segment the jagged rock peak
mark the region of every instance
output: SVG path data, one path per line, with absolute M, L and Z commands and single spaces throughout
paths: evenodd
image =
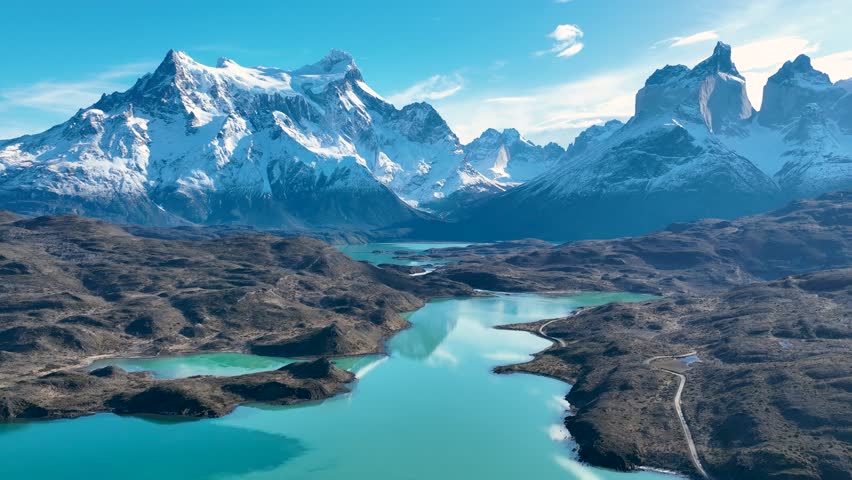
M 804 54 L 800 54 L 800 55 L 796 57 L 792 63 L 792 65 L 798 69 L 803 70 L 808 70 L 813 69 L 810 57 Z
M 734 64 L 731 57 L 732 53 L 731 46 L 720 41 L 716 45 L 712 55 L 697 65 L 693 70 L 694 73 L 726 73 L 741 77 Z
M 731 59 L 731 47 L 719 41 L 715 47 L 712 55 L 691 69 L 681 65 L 667 66 L 654 72 L 647 80 L 644 87 L 637 92 L 636 101 L 636 119 L 641 122 L 643 119 L 664 120 L 673 118 L 690 122 L 703 122 L 710 132 L 719 133 L 723 131 L 734 133 L 742 129 L 740 123 L 753 115 L 754 111 L 748 98 L 745 87 L 745 79 L 740 75 Z
M 810 58 L 806 55 L 799 55 L 795 60 L 785 62 L 778 71 L 769 78 L 763 90 L 763 101 L 758 121 L 765 126 L 788 124 L 798 117 L 809 118 L 814 117 L 806 107 L 810 104 L 814 104 L 826 111 L 830 111 L 838 99 L 847 94 L 846 90 L 833 84 L 828 75 L 813 68 Z
M 529 143 L 516 128 L 506 128 L 501 131 L 494 128 L 488 128 L 476 139 L 485 139 L 502 142 L 508 144 L 520 141 L 527 143 Z
M 795 60 L 785 62 L 779 70 L 768 79 L 768 83 L 786 83 L 793 82 L 797 80 L 805 81 L 815 86 L 821 85 L 826 86 L 830 86 L 831 82 L 828 75 L 813 68 L 810 57 L 801 53 Z
M 181 66 L 196 64 L 197 62 L 184 52 L 172 49 L 170 49 L 166 54 L 164 58 L 155 72 L 159 71 L 162 69 L 167 69 L 171 71 Z
M 647 86 L 667 83 L 673 79 L 682 77 L 688 74 L 690 70 L 686 65 L 666 65 L 665 67 L 658 69 L 646 80 L 645 85 Z
M 502 135 L 508 139 L 511 139 L 516 140 L 521 139 L 521 135 L 519 131 L 517 129 L 513 128 L 507 128 L 503 130 Z

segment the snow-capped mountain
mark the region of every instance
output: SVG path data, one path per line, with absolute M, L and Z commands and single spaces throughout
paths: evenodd
M 464 147 L 467 161 L 478 171 L 493 180 L 508 184 L 518 184 L 528 181 L 554 166 L 565 153 L 565 149 L 554 143 L 550 143 L 544 146 L 537 145 L 526 139 L 515 129 L 505 129 L 501 132 L 494 129 L 488 129 L 479 137 Z
M 730 142 L 767 173 L 772 176 L 783 190 L 793 197 L 814 196 L 828 191 L 852 187 L 852 94 L 840 84 L 834 85 L 827 75 L 814 69 L 808 56 L 800 55 L 795 60 L 786 62 L 766 83 L 763 94 L 763 104 L 749 132 L 749 136 Z
M 720 42 L 711 56 L 694 67 L 667 66 L 654 72 L 636 96 L 635 114 L 625 125 L 615 120 L 586 130 L 569 146 L 565 159 L 546 173 L 514 189 L 494 197 L 461 216 L 459 224 L 477 236 L 495 238 L 534 236 L 564 240 L 635 234 L 661 228 L 672 222 L 708 217 L 734 217 L 770 208 L 789 199 L 852 186 L 852 96 L 842 84 L 832 84 L 828 76 L 813 69 L 806 55 L 784 65 L 766 84 L 762 112 L 755 112 L 746 93 L 745 80 L 731 60 L 731 47 Z
M 420 216 L 410 205 L 429 205 L 460 189 L 495 189 L 495 183 L 465 163 L 462 145 L 437 112 L 424 102 L 396 109 L 367 85 L 351 56 L 335 49 L 319 62 L 293 70 L 264 67 L 247 68 L 225 58 L 213 67 L 202 65 L 181 52 L 170 51 L 159 67 L 126 91 L 105 96 L 64 123 L 45 132 L 0 142 L 0 207 L 25 213 L 72 212 L 114 220 L 148 224 L 241 222 L 259 226 L 384 226 Z
M 236 223 L 279 228 L 376 228 L 431 218 L 421 210 L 447 214 L 459 223 L 439 228 L 445 237 L 494 239 L 533 236 L 562 240 L 642 233 L 676 221 L 707 217 L 731 217 L 770 208 L 789 199 L 852 186 L 852 84 L 849 80 L 832 83 L 828 76 L 815 70 L 806 55 L 784 64 L 766 83 L 761 111 L 756 113 L 746 93 L 745 80 L 731 60 L 731 47 L 718 43 L 711 56 L 694 67 L 667 66 L 652 73 L 636 96 L 635 115 L 625 123 L 615 120 L 587 129 L 565 150 L 553 143 L 542 147 L 525 140 L 516 130 L 489 130 L 464 147 L 435 109 L 423 102 L 397 109 L 369 87 L 351 56 L 335 49 L 317 63 L 292 70 L 242 66 L 224 58 L 215 66 L 202 65 L 181 52 L 169 52 L 159 67 L 126 91 L 105 96 L 64 123 L 42 133 L 0 142 L 0 207 L 26 214 L 72 212 L 124 222 L 149 224 Z

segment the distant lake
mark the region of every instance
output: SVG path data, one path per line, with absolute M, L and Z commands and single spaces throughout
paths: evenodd
M 345 245 L 337 247 L 345 254 L 358 261 L 367 261 L 374 264 L 393 264 L 409 266 L 420 266 L 428 264 L 441 263 L 434 261 L 409 260 L 404 258 L 393 258 L 403 254 L 415 255 L 431 249 L 454 248 L 461 248 L 473 245 L 469 243 L 439 243 L 417 242 L 402 242 L 398 243 L 376 243 Z

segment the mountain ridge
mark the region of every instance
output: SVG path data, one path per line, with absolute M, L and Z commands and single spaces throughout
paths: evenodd
M 456 225 L 445 230 L 461 230 L 466 240 L 535 237 L 564 241 L 591 238 L 605 238 L 646 233 L 676 222 L 708 217 L 731 218 L 768 210 L 794 198 L 808 197 L 852 186 L 852 102 L 852 96 L 842 87 L 833 85 L 825 74 L 814 70 L 807 55 L 787 63 L 767 82 L 763 111 L 753 109 L 745 88 L 745 81 L 731 59 L 731 46 L 718 42 L 711 56 L 691 68 L 680 65 L 656 69 L 636 95 L 635 115 L 625 123 L 614 121 L 585 130 L 568 149 L 564 160 L 544 174 L 516 188 L 480 202 L 455 217 Z M 803 76 L 818 81 L 803 81 L 796 78 Z M 775 105 L 793 101 L 792 105 Z
M 536 236 L 561 240 L 642 233 L 679 221 L 708 216 L 732 217 L 768 209 L 792 198 L 811 196 L 852 186 L 852 97 L 847 86 L 814 69 L 806 54 L 784 64 L 765 84 L 762 111 L 753 108 L 729 46 L 719 41 L 708 58 L 694 66 L 668 65 L 653 72 L 636 95 L 635 115 L 625 123 L 615 120 L 585 129 L 566 150 L 554 143 L 542 146 L 528 141 L 516 129 L 489 129 L 464 146 L 437 110 L 425 101 L 396 108 L 368 86 L 352 55 L 335 49 L 317 62 L 291 70 L 268 67 L 244 67 L 224 57 L 213 67 L 200 64 L 181 51 L 170 50 L 156 70 L 143 76 L 129 90 L 106 95 L 65 122 L 41 133 L 0 142 L 0 206 L 21 214 L 78 213 L 120 222 L 151 225 L 232 224 L 303 231 L 326 229 L 394 232 L 423 238 L 488 239 Z M 602 216 L 612 218 L 613 227 L 593 227 Z

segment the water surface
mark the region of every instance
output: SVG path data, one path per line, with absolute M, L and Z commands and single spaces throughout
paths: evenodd
M 397 243 L 376 243 L 344 245 L 338 247 L 342 252 L 358 261 L 367 261 L 374 264 L 394 264 L 408 266 L 419 266 L 440 263 L 440 261 L 432 260 L 425 261 L 402 258 L 395 258 L 403 253 L 413 255 L 433 249 L 450 248 L 461 248 L 473 245 L 469 243 L 437 243 L 415 242 L 399 242 Z
M 530 359 L 529 354 L 549 346 L 547 341 L 524 332 L 496 330 L 492 326 L 562 316 L 581 306 L 647 298 L 629 294 L 582 294 L 566 296 L 517 295 L 436 301 L 409 315 L 414 327 L 395 336 L 388 344 L 389 355 L 352 367 L 359 379 L 352 393 L 319 403 L 290 407 L 246 406 L 223 418 L 181 422 L 122 417 L 105 414 L 73 420 L 0 426 L 0 479 L 132 479 L 289 480 L 388 479 L 435 480 L 441 479 L 538 480 L 643 480 L 672 478 L 652 472 L 627 474 L 586 467 L 573 460 L 572 445 L 561 425 L 568 385 L 552 379 L 528 375 L 494 375 L 493 366 Z M 181 365 L 180 375 L 192 374 L 185 359 L 172 359 Z M 245 372 L 265 367 L 260 363 L 249 363 Z M 238 373 L 233 361 L 228 363 L 228 373 Z M 161 365 L 163 376 L 171 370 Z M 199 372 L 211 372 L 205 364 Z
M 111 365 L 120 367 L 129 372 L 147 371 L 152 373 L 154 377 L 166 379 L 183 378 L 196 375 L 230 376 L 274 370 L 300 360 L 291 358 L 269 357 L 238 353 L 210 353 L 193 355 L 131 358 L 111 358 L 97 360 L 87 367 L 89 371 Z M 340 368 L 355 371 L 374 362 L 381 357 L 373 355 L 369 356 L 336 358 L 331 360 Z

